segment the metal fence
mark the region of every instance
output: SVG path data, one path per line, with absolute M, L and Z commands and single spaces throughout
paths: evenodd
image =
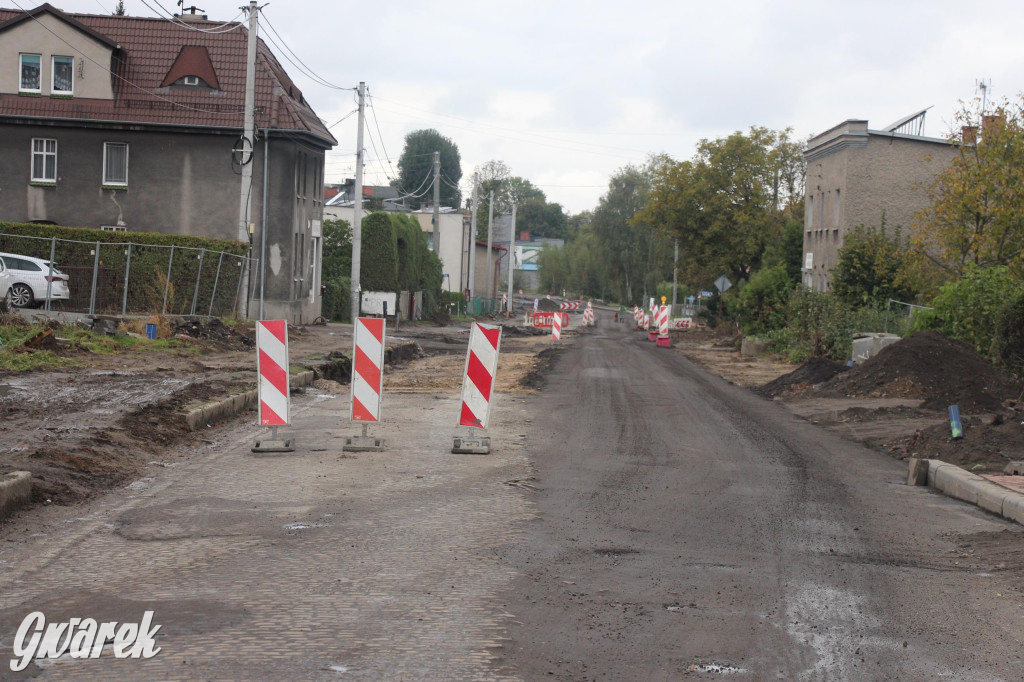
M 39 273 L 47 278 L 45 296 L 36 295 L 36 305 L 44 309 L 89 314 L 189 316 L 223 316 L 239 310 L 239 305 L 252 295 L 249 290 L 257 278 L 249 275 L 258 272 L 258 260 L 226 252 L 193 247 L 141 244 L 130 242 L 93 242 L 4 234 L 0 233 L 0 252 L 49 260 L 51 269 L 57 269 L 68 276 L 69 298 L 54 299 L 52 272 Z

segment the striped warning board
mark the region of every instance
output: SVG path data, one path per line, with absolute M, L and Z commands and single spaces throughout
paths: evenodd
M 560 339 L 561 332 L 562 328 L 562 321 L 561 316 L 556 314 L 552 320 L 552 339 L 556 341 Z
M 367 318 L 359 317 L 355 326 L 351 389 L 351 420 L 355 422 L 379 422 L 380 417 L 386 322 L 383 318 Z
M 572 311 L 579 310 L 581 304 L 577 301 L 578 302 L 560 302 L 560 311 Z
M 661 306 L 657 313 L 657 324 L 659 331 L 659 335 L 664 336 L 668 336 L 669 320 L 669 310 L 668 306 Z
M 290 424 L 289 373 L 287 322 L 282 320 L 258 321 L 256 327 L 256 337 L 258 357 L 258 365 L 259 425 L 264 426 L 281 426 Z
M 459 425 L 486 429 L 488 423 L 492 391 L 497 369 L 501 330 L 499 326 L 476 323 L 472 327 L 465 369 L 461 398 L 462 404 Z

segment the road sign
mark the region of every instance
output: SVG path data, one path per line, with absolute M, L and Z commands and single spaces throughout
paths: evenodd
M 724 275 L 716 280 L 714 284 L 721 294 L 731 288 L 732 284 L 728 278 Z

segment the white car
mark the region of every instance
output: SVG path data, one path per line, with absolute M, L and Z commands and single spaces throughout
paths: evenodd
M 15 254 L 0 253 L 0 259 L 11 279 L 8 290 L 10 304 L 16 307 L 31 307 L 40 305 L 46 301 L 49 280 L 49 295 L 51 301 L 69 299 L 68 275 L 60 271 L 54 263 L 52 271 L 48 260 Z
M 11 301 L 11 289 L 13 282 L 11 273 L 7 270 L 2 261 L 0 261 L 0 312 L 9 312 L 12 306 Z

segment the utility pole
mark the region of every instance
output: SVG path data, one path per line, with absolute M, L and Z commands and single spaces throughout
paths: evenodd
M 487 251 L 486 259 L 487 269 L 486 297 L 488 301 L 488 307 L 492 304 L 494 296 L 494 285 L 491 256 L 492 242 L 493 213 L 494 201 L 494 193 L 492 189 L 489 193 L 488 221 L 486 247 Z
M 249 243 L 249 255 L 244 264 L 244 279 L 246 283 L 245 297 L 237 302 L 243 317 L 248 318 L 252 272 L 251 262 L 252 248 L 252 234 L 249 227 L 252 179 L 252 162 L 254 153 L 255 135 L 255 64 L 257 48 L 258 14 L 256 0 L 250 0 L 248 8 L 242 7 L 243 11 L 248 11 L 248 31 L 246 77 L 243 122 L 243 133 L 237 160 L 241 167 L 241 174 L 239 216 L 237 238 L 239 242 Z
M 360 82 L 358 88 L 358 109 L 356 163 L 353 203 L 352 244 L 352 256 L 350 294 L 351 316 L 352 325 L 356 325 L 360 310 L 361 231 L 363 180 L 363 140 L 365 93 L 365 82 Z
M 433 216 L 432 220 L 433 228 L 433 251 L 440 256 L 440 229 L 439 225 L 440 205 L 440 162 L 439 151 L 435 151 L 433 158 Z
M 238 241 L 246 242 L 250 240 L 249 223 L 252 177 L 252 161 L 254 149 L 255 109 L 255 64 L 257 48 L 258 22 L 258 13 L 256 0 L 250 0 L 248 8 L 242 8 L 248 12 L 248 35 L 243 133 L 239 162 L 241 166 L 241 182 L 238 233 Z
M 674 238 L 674 245 L 673 276 L 672 315 L 676 314 L 678 283 L 678 263 L 679 257 L 678 238 Z
M 470 301 L 472 301 L 475 290 L 475 246 L 477 238 L 478 190 L 478 175 L 475 171 L 473 181 L 471 232 L 469 246 L 469 280 L 468 285 Z
M 507 319 L 511 317 L 511 311 L 513 303 L 513 284 L 515 257 L 514 244 L 515 243 L 516 225 L 517 203 L 513 203 L 512 210 L 512 221 L 508 255 L 508 286 L 506 316 Z

